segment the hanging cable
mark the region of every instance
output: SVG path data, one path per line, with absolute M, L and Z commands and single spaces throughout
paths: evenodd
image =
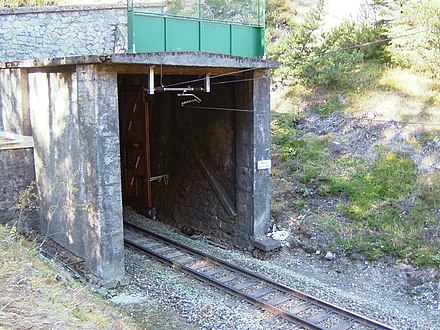
M 373 45 L 382 43 L 397 39 L 415 35 L 431 31 L 431 29 L 422 30 L 396 36 L 381 39 L 373 41 L 355 45 L 344 47 L 337 49 L 317 54 L 311 54 L 307 55 L 307 58 L 314 57 L 322 57 L 330 54 Z M 162 64 L 161 67 L 161 85 L 165 88 L 188 84 L 198 82 L 205 81 L 206 77 L 171 84 L 167 85 L 162 85 Z M 222 74 L 214 75 L 210 77 L 211 80 L 222 77 L 239 74 L 251 71 L 257 70 L 259 68 L 250 68 Z M 229 81 L 215 82 L 211 82 L 211 85 L 216 85 L 233 83 L 240 82 L 253 81 L 257 79 L 265 79 L 261 77 L 256 78 L 239 79 Z M 306 57 L 299 57 L 291 60 L 295 62 L 300 62 L 306 60 Z
M 266 79 L 265 77 L 257 77 L 257 78 L 239 79 L 235 80 L 225 81 L 215 83 L 211 83 L 211 85 L 216 85 L 227 84 L 241 82 L 253 81 L 257 80 Z
M 331 54 L 341 52 L 348 50 L 364 47 L 368 46 L 382 43 L 397 39 L 415 35 L 431 31 L 431 29 L 424 29 L 426 30 L 422 30 L 405 34 L 397 36 L 385 38 L 373 41 L 355 45 L 339 48 L 340 49 L 330 50 L 322 53 L 316 54 L 311 54 L 307 55 L 307 59 L 315 57 L 322 57 Z M 299 58 L 295 58 L 291 61 L 297 62 L 300 62 L 306 60 L 306 57 L 297 57 Z
M 217 78 L 226 76 L 231 75 L 238 74 L 251 71 L 257 70 L 257 68 L 248 68 L 250 69 L 245 69 L 237 71 L 227 73 L 216 75 L 211 76 L 210 78 L 211 80 Z M 204 78 L 200 78 L 192 80 L 175 83 L 164 86 L 165 87 L 170 87 L 188 84 L 191 83 L 203 81 L 207 78 L 205 76 Z
M 245 109 L 229 108 L 210 107 L 204 106 L 188 106 L 182 105 L 182 108 L 195 109 L 212 110 L 221 111 L 240 112 L 254 112 L 254 110 Z

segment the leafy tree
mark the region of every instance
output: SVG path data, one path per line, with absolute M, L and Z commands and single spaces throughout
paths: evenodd
M 204 0 L 203 5 L 204 16 L 209 18 L 233 21 L 245 22 L 252 23 L 257 23 L 258 15 L 258 0 Z
M 291 26 L 295 25 L 294 17 L 296 14 L 296 10 L 292 9 L 288 1 L 289 0 L 266 0 L 266 28 L 273 28 L 282 29 L 283 27 L 287 28 Z
M 165 12 L 168 14 L 186 16 L 194 17 L 198 17 L 199 15 L 199 1 L 197 0 L 185 0 L 187 1 L 179 0 L 167 0 L 166 5 Z
M 293 76 L 297 82 L 327 87 L 344 85 L 349 82 L 350 75 L 364 60 L 378 58 L 386 58 L 383 46 L 370 43 L 380 38 L 383 32 L 382 28 L 374 22 L 365 21 L 360 23 L 348 20 L 326 33 L 319 32 L 324 16 L 324 8 L 325 0 L 318 0 L 316 6 L 310 10 L 304 18 L 304 22 L 292 28 L 288 37 L 277 42 L 268 48 L 269 57 L 278 60 L 282 63 L 282 67 L 278 74 L 286 76 Z
M 389 0 L 382 3 L 383 12 L 391 18 L 388 22 L 389 35 L 393 38 L 388 48 L 393 62 L 403 67 L 409 67 L 421 72 L 427 73 L 434 78 L 440 77 L 440 2 L 437 0 L 423 0 L 393 1 Z

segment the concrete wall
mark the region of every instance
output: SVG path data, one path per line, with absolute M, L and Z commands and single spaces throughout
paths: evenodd
M 1 96 L 9 107 L 1 110 L 9 113 L 11 109 L 18 109 L 18 102 L 10 101 L 27 94 L 29 100 L 30 120 L 34 142 L 34 157 L 37 188 L 40 200 L 39 231 L 84 259 L 88 269 L 105 283 L 109 282 L 116 283 L 124 277 L 124 254 L 122 220 L 122 201 L 120 179 L 118 110 L 117 93 L 117 73 L 105 66 L 86 65 L 57 67 L 20 72 L 21 69 L 3 69 L 0 90 L 8 90 L 8 96 Z M 7 115 L 4 121 L 5 128 L 13 123 L 15 117 Z M 12 168 L 14 160 L 19 168 L 19 159 L 8 159 L 7 168 Z M 7 86 L 14 86 L 23 90 L 15 91 Z
M 72 155 L 81 159 L 82 169 L 80 182 L 84 189 L 84 199 L 87 203 L 86 209 L 87 213 L 83 221 L 84 247 L 87 254 L 87 266 L 102 279 L 116 281 L 122 279 L 125 273 L 123 233 L 121 175 L 119 133 L 117 74 L 115 70 L 108 66 L 102 65 L 77 65 L 76 69 L 78 90 L 79 138 L 79 149 L 70 151 Z
M 258 161 L 271 159 L 270 154 L 270 102 L 269 98 L 270 78 L 267 70 L 257 70 L 252 73 L 253 83 L 238 86 L 238 92 L 242 97 L 238 99 L 238 107 L 246 109 L 253 108 L 253 113 L 237 113 L 237 136 L 236 140 L 237 156 L 237 217 L 244 220 L 237 225 L 241 227 L 240 232 L 245 233 L 241 238 L 242 240 L 263 241 L 267 239 L 266 234 L 268 230 L 270 215 L 270 169 L 257 170 Z
M 258 161 L 264 161 L 271 160 L 270 145 L 270 78 L 268 70 L 257 70 L 253 72 L 253 91 L 252 95 L 253 101 L 253 130 L 252 143 L 253 147 L 250 149 L 253 154 L 253 193 L 252 200 L 254 212 L 253 213 L 253 226 L 252 235 L 255 240 L 265 240 L 269 228 L 270 210 L 270 177 L 271 169 L 258 169 Z
M 104 282 L 121 280 L 124 276 L 124 258 L 120 152 L 119 139 L 118 78 L 117 70 L 125 71 L 131 66 L 118 66 L 110 63 L 92 64 L 77 64 L 40 68 L 2 69 L 0 83 L 0 111 L 3 127 L 18 131 L 31 131 L 34 139 L 34 152 L 37 187 L 41 201 L 39 229 L 60 244 L 85 259 L 87 268 Z M 269 193 L 270 169 L 257 169 L 258 160 L 270 160 L 269 103 L 269 71 L 261 68 L 243 77 L 257 79 L 237 84 L 218 84 L 210 93 L 202 94 L 203 106 L 248 110 L 243 112 L 180 108 L 181 99 L 174 93 L 159 93 L 151 97 L 152 175 L 170 174 L 169 186 L 155 182 L 153 188 L 154 203 L 159 207 L 160 219 L 179 225 L 188 224 L 243 247 L 252 247 L 253 241 L 264 240 L 269 223 Z M 139 75 L 144 82 L 146 76 Z
M 127 28 L 126 5 L 108 5 L 106 6 L 71 6 L 49 7 L 21 7 L 9 9 L 0 9 L 0 61 L 4 62 L 28 59 L 37 59 L 78 55 L 122 53 L 126 51 L 127 40 Z
M 19 195 L 25 191 L 35 178 L 33 152 L 33 148 L 5 149 L 0 149 L 0 222 L 4 224 L 13 221 L 15 224 L 18 219 L 19 212 L 17 209 L 19 202 Z M 38 201 L 32 202 L 31 201 L 26 205 L 22 205 L 26 207 L 25 211 L 27 214 Z M 32 226 L 32 223 L 27 222 L 25 226 Z M 1 146 L 1 137 L 0 139 L 0 148 Z
M 80 158 L 75 156 L 73 152 L 79 150 L 79 134 L 77 98 L 76 73 L 72 68 L 67 67 L 53 72 L 35 72 L 29 74 L 29 100 L 33 135 L 34 139 L 36 175 L 38 188 L 41 199 L 40 211 L 41 217 L 39 225 L 41 233 L 48 233 L 50 237 L 62 245 L 69 248 L 78 255 L 83 256 L 85 252 L 82 240 L 83 234 L 81 220 L 85 215 L 85 211 L 81 204 L 86 203 L 80 185 L 80 177 L 82 170 Z
M 235 135 L 235 113 L 231 111 L 219 111 L 204 109 L 181 108 L 180 103 L 186 98 L 178 98 L 175 93 L 163 93 L 155 95 L 150 105 L 151 119 L 150 125 L 151 131 L 151 156 L 153 176 L 165 174 L 169 174 L 169 184 L 165 186 L 164 182 L 152 182 L 153 201 L 159 212 L 159 219 L 178 227 L 189 225 L 204 232 L 226 241 L 233 242 L 234 237 L 238 235 L 235 224 L 238 220 L 229 210 L 228 206 L 231 206 L 235 214 L 236 184 L 235 172 L 236 168 Z M 216 86 L 214 90 L 209 93 L 197 94 L 202 98 L 204 106 L 213 107 L 234 108 L 235 96 L 235 89 L 228 84 Z M 226 206 L 225 199 L 230 203 Z M 181 79 L 191 79 L 189 76 Z
M 0 70 L 0 81 L 2 82 L 0 85 L 0 131 L 5 131 L 11 133 L 23 135 L 31 135 L 30 120 L 29 116 L 27 92 L 27 70 L 23 69 L 14 69 L 12 70 Z

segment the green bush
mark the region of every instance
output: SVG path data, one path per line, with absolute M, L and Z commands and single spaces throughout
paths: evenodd
M 439 63 L 440 53 L 440 2 L 437 0 L 408 0 L 403 7 L 398 1 L 389 1 L 383 6 L 388 16 L 393 18 L 388 23 L 389 35 L 395 37 L 389 44 L 388 50 L 391 55 L 392 61 L 402 67 L 410 68 L 427 74 L 434 78 L 440 77 L 440 67 Z
M 298 122 L 299 118 L 297 116 L 289 114 L 274 114 L 272 119 L 270 128 L 272 141 L 274 148 L 274 152 L 282 153 L 281 154 L 284 160 L 288 160 L 292 159 L 302 147 L 303 143 L 300 137 L 302 135 L 300 131 L 294 129 L 294 127 Z
M 294 27 L 288 37 L 268 46 L 268 56 L 281 62 L 282 66 L 276 74 L 287 76 L 293 76 L 298 83 L 309 84 L 325 87 L 342 87 L 350 83 L 350 76 L 364 60 L 379 59 L 383 60 L 387 58 L 383 44 L 368 44 L 383 37 L 384 29 L 378 24 L 357 23 L 347 20 L 337 27 L 326 33 L 317 36 L 324 16 L 324 1 L 320 0 L 313 9 L 308 12 L 303 23 Z

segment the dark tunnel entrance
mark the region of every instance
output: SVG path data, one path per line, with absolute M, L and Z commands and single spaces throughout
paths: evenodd
M 132 207 L 151 218 L 157 216 L 158 220 L 181 229 L 185 225 L 225 241 L 230 241 L 244 232 L 250 232 L 242 216 L 237 213 L 237 201 L 253 182 L 251 171 L 246 172 L 240 164 L 249 163 L 253 164 L 252 151 L 253 146 L 248 134 L 253 131 L 252 96 L 252 85 L 247 81 L 237 83 L 236 80 L 246 80 L 249 74 L 232 75 L 213 81 L 209 92 L 156 91 L 153 95 L 148 93 L 148 75 L 120 74 L 118 78 L 122 187 L 124 204 Z M 202 87 L 204 84 L 203 75 L 179 74 L 164 74 L 156 78 L 155 86 Z M 190 82 L 183 86 L 181 82 Z

